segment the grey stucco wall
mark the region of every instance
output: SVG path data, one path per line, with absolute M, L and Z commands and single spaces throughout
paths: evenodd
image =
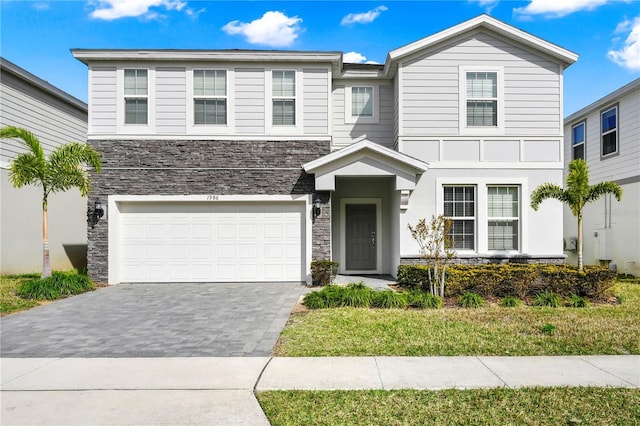
M 310 194 L 314 192 L 314 177 L 301 170 L 303 164 L 330 152 L 329 141 L 193 141 L 157 140 L 98 140 L 90 142 L 102 154 L 103 168 L 101 173 L 93 175 L 93 189 L 87 203 L 90 210 L 98 197 L 105 205 L 109 195 L 199 195 L 208 194 L 273 195 Z M 88 270 L 92 279 L 102 282 L 108 281 L 108 217 L 88 229 Z M 327 203 L 323 208 L 321 216 L 315 220 L 312 226 L 312 258 L 329 258 L 330 208 Z

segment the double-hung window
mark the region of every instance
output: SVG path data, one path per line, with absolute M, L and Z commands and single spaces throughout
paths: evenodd
M 475 186 L 444 186 L 444 216 L 452 221 L 452 226 L 449 235 L 453 248 L 457 250 L 475 250 L 476 213 Z
M 148 71 L 145 69 L 124 69 L 124 84 L 125 124 L 148 124 Z
M 370 118 L 374 116 L 373 87 L 370 86 L 366 87 L 361 87 L 357 86 L 351 88 L 351 115 L 354 117 L 366 117 Z
M 293 70 L 272 70 L 272 126 L 296 126 L 296 72 Z
M 227 74 L 226 70 L 193 70 L 194 125 L 227 125 Z
M 519 250 L 519 187 L 515 186 L 487 186 L 488 220 L 488 250 Z
M 618 120 L 617 116 L 618 112 L 617 106 L 604 110 L 601 114 L 601 156 L 603 157 L 614 154 L 618 152 L 618 138 L 617 134 Z
M 585 121 L 572 126 L 572 133 L 571 137 L 572 143 L 572 159 L 585 159 Z
M 498 72 L 486 72 L 474 71 L 472 72 L 466 72 L 466 123 L 468 127 L 498 127 Z

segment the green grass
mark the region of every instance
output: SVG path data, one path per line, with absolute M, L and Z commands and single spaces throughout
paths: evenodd
M 425 391 L 409 390 L 381 391 L 273 391 L 258 393 L 257 397 L 272 426 L 297 425 L 573 425 L 638 425 L 640 421 L 640 389 L 577 388 L 541 388 Z
M 21 284 L 31 280 L 40 276 L 40 274 L 28 274 L 24 275 L 12 275 L 0 276 L 0 316 L 29 309 L 40 304 L 39 302 L 32 300 L 27 300 L 23 299 L 17 295 L 17 291 Z
M 357 308 L 322 309 L 293 314 L 283 332 L 275 353 L 280 356 L 410 356 L 499 355 L 503 356 L 548 355 L 640 354 L 640 328 L 637 323 L 640 316 L 640 284 L 618 283 L 614 288 L 616 295 L 624 300 L 624 304 L 596 305 L 580 309 L 565 307 L 523 307 L 516 309 L 506 309 L 494 305 L 473 309 L 450 308 L 437 310 L 388 310 Z M 541 330 L 545 324 L 553 324 L 556 328 L 551 336 Z

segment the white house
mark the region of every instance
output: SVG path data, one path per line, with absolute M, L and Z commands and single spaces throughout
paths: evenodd
M 89 270 L 93 278 L 111 283 L 127 282 L 248 281 L 308 281 L 310 260 L 317 258 L 338 260 L 342 274 L 395 274 L 399 264 L 419 261 L 418 248 L 406 225 L 442 212 L 454 220 L 453 236 L 459 259 L 465 262 L 564 262 L 562 207 L 548 202 L 536 213 L 529 208 L 530 191 L 543 182 L 562 184 L 563 156 L 562 102 L 564 69 L 577 60 L 578 55 L 486 15 L 480 16 L 389 52 L 384 65 L 344 64 L 341 52 L 216 50 L 134 50 L 74 49 L 72 54 L 89 67 L 89 141 L 103 154 L 103 171 L 96 179 L 89 207 L 99 198 L 108 213 L 89 229 Z
M 42 144 L 46 155 L 61 144 L 86 141 L 87 121 L 87 105 L 81 101 L 5 59 L 0 57 L 0 127 L 14 126 L 28 129 L 37 136 Z M 15 157 L 27 149 L 17 140 L 0 140 L 0 274 L 7 274 L 42 272 L 42 192 L 40 187 L 28 186 L 18 189 L 10 185 L 8 167 Z M 87 238 L 86 200 L 76 189 L 65 192 L 53 194 L 49 197 L 49 236 L 51 266 L 55 270 L 82 269 L 86 268 Z
M 624 189 L 621 203 L 609 194 L 586 206 L 583 212 L 583 256 L 585 264 L 614 264 L 618 272 L 640 276 L 640 78 L 628 84 L 565 118 L 565 163 L 577 158 L 582 158 L 588 163 L 590 174 L 590 184 L 606 181 L 615 181 Z M 565 249 L 569 256 L 568 261 L 577 262 L 575 242 L 577 235 L 576 219 L 567 207 L 564 214 Z

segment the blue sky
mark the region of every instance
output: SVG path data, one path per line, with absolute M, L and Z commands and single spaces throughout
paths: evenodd
M 640 3 L 636 0 L 534 0 L 520 1 L 486 0 L 343 2 L 288 1 L 282 2 L 252 1 L 134 0 L 46 1 L 0 0 L 0 52 L 2 56 L 82 100 L 87 101 L 87 68 L 71 56 L 69 48 L 118 48 L 275 49 L 343 51 L 351 61 L 384 63 L 388 51 L 439 31 L 480 14 L 485 13 L 579 54 L 579 61 L 565 71 L 565 116 L 570 114 L 640 76 Z

